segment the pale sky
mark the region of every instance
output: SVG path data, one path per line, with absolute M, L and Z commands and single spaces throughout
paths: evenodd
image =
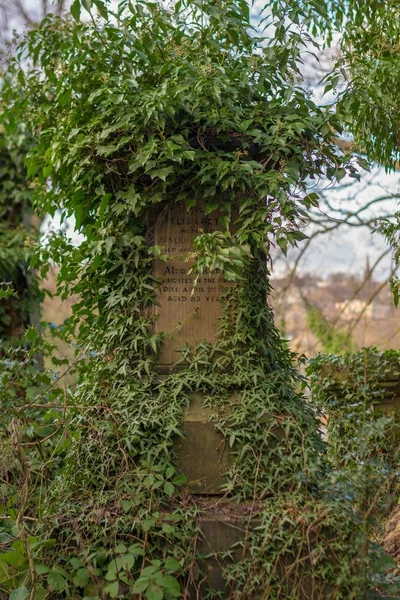
M 339 229 L 319 236 L 313 241 L 302 260 L 303 269 L 323 275 L 339 271 L 361 273 L 365 268 L 367 253 L 372 264 L 388 246 L 384 238 L 377 232 L 372 233 L 367 227 L 350 227 L 342 225 Z M 360 183 L 355 182 L 350 190 L 345 190 L 335 187 L 327 192 L 326 196 L 331 206 L 353 211 L 358 207 L 362 207 L 373 199 L 399 194 L 400 188 L 400 172 L 388 174 L 382 168 L 376 167 L 369 173 L 362 170 Z M 395 212 L 399 203 L 396 197 L 374 204 L 362 214 L 368 219 L 375 219 Z M 288 260 L 281 256 L 275 263 L 275 270 L 276 274 L 284 273 L 297 257 L 297 250 L 288 253 Z M 391 252 L 379 264 L 374 275 L 380 279 L 386 277 L 391 268 Z M 341 218 L 336 213 L 327 211 L 336 218 Z M 305 228 L 304 233 L 311 235 Z

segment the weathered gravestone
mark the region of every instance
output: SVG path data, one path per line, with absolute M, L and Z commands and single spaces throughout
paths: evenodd
M 158 317 L 156 323 L 156 332 L 163 332 L 165 337 L 159 360 L 159 369 L 168 372 L 181 357 L 179 350 L 188 345 L 193 347 L 202 340 L 215 343 L 222 310 L 221 298 L 229 285 L 217 270 L 202 274 L 194 285 L 196 273 L 189 273 L 195 259 L 193 243 L 193 239 L 202 233 L 210 233 L 219 229 L 219 219 L 221 215 L 217 210 L 206 216 L 201 205 L 193 207 L 189 212 L 184 203 L 166 206 L 159 214 L 154 229 L 154 244 L 165 247 L 167 260 L 155 260 L 155 274 L 161 281 L 157 298 L 158 304 L 156 311 Z
M 202 233 L 210 233 L 220 229 L 219 221 L 221 214 L 218 210 L 206 215 L 201 202 L 189 211 L 183 203 L 168 206 L 160 212 L 155 220 L 153 238 L 154 244 L 165 248 L 166 260 L 156 259 L 154 270 L 155 275 L 160 281 L 157 298 L 155 331 L 164 334 L 163 343 L 158 362 L 158 369 L 161 376 L 185 367 L 180 350 L 188 346 L 193 348 L 203 340 L 214 344 L 217 340 L 220 321 L 223 311 L 222 297 L 233 284 L 225 281 L 218 270 L 201 274 L 194 286 L 196 272 L 190 272 L 196 258 L 193 243 L 194 238 Z M 192 393 L 188 412 L 183 423 L 184 438 L 177 439 L 177 469 L 186 476 L 188 492 L 201 497 L 206 512 L 200 522 L 201 534 L 197 543 L 197 552 L 201 555 L 219 554 L 228 551 L 231 546 L 243 538 L 245 529 L 242 516 L 222 515 L 215 505 L 223 494 L 224 475 L 233 457 L 230 448 L 211 420 L 211 410 L 203 405 L 204 397 L 203 393 Z M 222 593 L 226 592 L 221 559 L 210 556 L 199 562 L 205 577 L 199 589 L 189 589 L 190 597 L 201 598 L 211 589 Z
M 184 203 L 170 205 L 161 210 L 154 220 L 152 230 L 152 244 L 165 247 L 165 260 L 155 260 L 154 273 L 159 282 L 157 298 L 155 331 L 164 334 L 162 347 L 158 360 L 158 369 L 161 377 L 185 367 L 181 351 L 188 346 L 193 348 L 203 340 L 214 343 L 218 340 L 218 330 L 223 311 L 223 297 L 233 284 L 223 280 L 221 272 L 202 273 L 194 286 L 197 273 L 190 272 L 196 259 L 193 242 L 194 238 L 204 232 L 209 233 L 220 230 L 219 220 L 221 215 L 217 210 L 206 216 L 201 203 L 189 210 Z M 233 588 L 226 584 L 223 569 L 233 561 L 239 561 L 247 554 L 246 541 L 252 528 L 260 526 L 257 504 L 255 500 L 234 505 L 223 495 L 224 474 L 232 463 L 234 450 L 216 428 L 211 418 L 212 411 L 204 405 L 204 395 L 198 392 L 192 394 L 189 408 L 183 424 L 184 438 L 177 439 L 177 469 L 186 476 L 188 492 L 197 498 L 196 503 L 203 509 L 199 519 L 200 533 L 196 543 L 196 550 L 200 557 L 197 562 L 204 576 L 199 586 L 194 585 L 187 589 L 188 598 L 195 600 L 210 597 L 210 593 L 216 593 L 222 598 L 232 598 Z M 313 590 L 303 596 L 308 599 L 318 600 L 321 596 Z M 283 428 L 276 427 L 276 440 L 285 436 Z M 287 566 L 284 555 L 279 569 L 284 573 Z M 289 578 L 287 585 L 289 594 L 292 584 Z M 305 578 L 305 589 L 311 585 Z M 230 398 L 231 405 L 235 403 L 235 396 Z M 329 585 L 322 588 L 328 593 Z M 289 554 L 286 561 L 290 564 Z
M 202 339 L 214 344 L 217 340 L 219 324 L 223 311 L 222 297 L 233 284 L 225 281 L 218 270 L 201 274 L 195 285 L 196 272 L 190 272 L 195 260 L 193 239 L 202 233 L 210 233 L 220 229 L 219 222 L 221 215 L 220 211 L 213 211 L 210 215 L 205 214 L 202 204 L 197 205 L 188 211 L 184 203 L 168 205 L 157 216 L 154 227 L 154 244 L 165 248 L 166 260 L 156 259 L 155 264 L 155 275 L 160 281 L 157 298 L 158 304 L 156 308 L 156 332 L 164 333 L 164 340 L 158 362 L 158 369 L 163 374 L 185 366 L 182 362 L 177 365 L 181 358 L 181 350 L 189 345 L 193 349 Z M 223 474 L 228 468 L 231 455 L 223 438 L 210 420 L 211 411 L 203 406 L 203 394 L 192 394 L 192 401 L 183 426 L 184 438 L 178 442 L 177 467 L 187 476 L 189 492 L 196 494 L 220 494 L 224 482 Z

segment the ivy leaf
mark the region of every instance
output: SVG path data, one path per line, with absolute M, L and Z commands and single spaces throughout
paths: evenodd
M 174 167 L 165 167 L 156 170 L 150 171 L 150 174 L 152 178 L 158 177 L 159 178 L 165 182 L 168 176 L 168 175 L 172 173 L 174 169 L 172 168 Z
M 179 474 L 175 476 L 172 481 L 175 486 L 179 486 L 184 485 L 187 481 L 187 480 L 186 476 L 182 474 Z
M 168 575 L 161 577 L 158 581 L 159 584 L 169 592 L 169 593 L 174 595 L 175 597 L 180 596 L 180 585 L 177 579 L 171 575 Z
M 104 586 L 104 591 L 109 594 L 111 598 L 115 598 L 118 596 L 119 592 L 119 583 L 118 581 L 114 581 Z
M 110 254 L 112 248 L 116 241 L 116 240 L 115 236 L 110 236 L 106 238 L 105 243 L 105 249 L 107 254 Z
M 336 178 L 337 182 L 339 182 L 344 178 L 346 174 L 346 170 L 343 168 L 338 168 L 336 171 Z
M 3 299 L 11 297 L 18 298 L 18 295 L 13 288 L 9 287 L 10 288 L 4 289 L 5 290 L 0 289 L 0 299 Z
M 103 214 L 107 207 L 109 203 L 111 198 L 112 198 L 112 194 L 110 193 L 108 193 L 103 196 L 99 206 L 98 213 L 101 216 Z
M 164 565 L 166 570 L 171 573 L 174 572 L 178 571 L 180 569 L 180 565 L 179 561 L 172 557 L 170 557 L 165 561 L 165 565 Z
M 35 563 L 35 569 L 38 574 L 45 574 L 50 572 L 51 570 L 50 568 L 45 565 L 41 564 Z
M 293 238 L 297 241 L 301 241 L 309 238 L 310 237 L 303 232 L 301 231 L 293 231 L 292 233 L 291 231 Z
M 84 568 L 80 568 L 77 572 L 73 580 L 74 585 L 81 588 L 85 587 L 89 580 L 89 573 L 88 569 Z
M 80 0 L 74 0 L 70 8 L 70 11 L 72 15 L 76 22 L 79 22 L 80 20 L 80 15 L 81 7 Z
M 306 204 L 313 205 L 311 206 L 318 207 L 319 203 L 318 204 L 319 196 L 317 193 L 313 192 L 304 197 L 303 202 Z
M 93 0 L 94 3 L 100 15 L 105 19 L 109 18 L 108 17 L 108 12 L 105 3 L 101 0 Z
M 281 237 L 280 236 L 277 240 L 277 243 L 281 249 L 284 255 L 286 256 L 287 254 L 288 241 L 287 238 Z
M 365 158 L 359 157 L 358 157 L 357 161 L 360 167 L 369 172 L 370 172 L 370 163 Z
M 28 597 L 29 593 L 29 591 L 25 586 L 21 586 L 12 591 L 9 596 L 9 600 L 24 600 Z
M 90 12 L 92 5 L 92 0 L 81 0 L 82 4 L 83 7 L 89 12 Z
M 27 340 L 27 341 L 32 342 L 36 340 L 38 336 L 38 332 L 37 331 L 34 327 L 31 327 L 26 331 L 25 336 Z
M 170 496 L 174 493 L 174 489 L 175 489 L 171 482 L 165 482 L 163 489 L 164 489 L 165 495 L 166 493 L 169 497 Z
M 164 596 L 162 589 L 158 585 L 152 584 L 147 589 L 145 595 L 147 600 L 162 600 Z
M 66 589 L 67 585 L 67 583 L 64 577 L 59 573 L 52 571 L 48 576 L 48 582 L 49 586 L 52 590 L 53 591 L 61 591 Z
M 397 308 L 399 304 L 400 296 L 400 286 L 398 285 L 398 281 L 394 279 L 392 279 L 391 284 L 391 288 L 393 295 L 393 300 L 395 308 Z
M 66 570 L 62 567 L 59 565 L 54 565 L 52 569 L 52 571 L 53 571 L 62 575 L 63 577 L 68 578 L 68 574 Z
M 141 578 L 136 581 L 136 582 L 131 589 L 132 594 L 139 594 L 146 590 L 149 584 L 149 580 L 146 578 Z
M 240 9 L 241 9 L 243 16 L 246 22 L 249 22 L 250 20 L 250 6 L 247 0 L 239 0 Z

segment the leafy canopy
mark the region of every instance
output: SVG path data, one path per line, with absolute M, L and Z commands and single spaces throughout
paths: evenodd
M 270 6 L 279 11 L 282 19 L 286 18 L 287 22 L 303 22 L 311 32 L 326 44 L 332 44 L 334 39 L 339 48 L 339 57 L 326 80 L 328 85 L 337 95 L 332 104 L 337 107 L 338 115 L 343 125 L 354 136 L 355 146 L 372 160 L 384 165 L 388 169 L 398 168 L 400 153 L 400 126 L 398 106 L 399 91 L 398 74 L 399 70 L 400 6 L 397 0 L 326 0 L 306 2 L 299 0 L 279 0 L 275 2 L 267 2 L 265 11 L 269 10 Z
M 38 30 L 30 33 L 13 68 L 21 89 L 21 99 L 13 95 L 12 114 L 25 114 L 39 143 L 28 159 L 29 175 L 38 177 L 39 191 L 36 198 L 42 209 L 51 213 L 63 205 L 67 214 L 75 213 L 77 224 L 90 241 L 111 212 L 119 211 L 122 220 L 139 218 L 144 208 L 170 198 L 193 201 L 193 191 L 207 199 L 206 212 L 219 205 L 226 213 L 226 228 L 231 218 L 233 199 L 239 199 L 237 241 L 239 245 L 253 243 L 265 251 L 272 232 L 283 249 L 304 237 L 298 230 L 297 221 L 306 217 L 306 208 L 317 201 L 317 194 L 307 194 L 307 181 L 324 176 L 342 178 L 347 168 L 354 177 L 356 171 L 347 158 L 340 157 L 331 141 L 332 131 L 341 128 L 334 111 L 319 108 L 312 99 L 295 81 L 299 74 L 300 51 L 307 41 L 298 31 L 287 30 L 275 21 L 275 37 L 258 36 L 250 25 L 248 4 L 244 2 L 190 2 L 167 9 L 160 5 L 121 2 L 116 13 L 101 11 L 108 18 L 89 24 L 66 22 L 51 18 L 45 19 Z M 18 63 L 28 55 L 34 66 L 27 71 Z M 53 191 L 41 192 L 50 176 Z M 110 235 L 106 246 L 110 251 L 114 241 Z M 78 2 L 72 12 L 78 18 Z M 14 117 L 7 124 L 12 129 Z

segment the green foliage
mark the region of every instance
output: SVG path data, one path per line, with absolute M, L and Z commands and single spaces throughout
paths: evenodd
M 314 399 L 323 413 L 329 415 L 328 432 L 330 456 L 335 468 L 346 468 L 360 475 L 363 488 L 370 486 L 369 494 L 374 495 L 381 485 L 380 500 L 386 502 L 397 501 L 396 492 L 392 489 L 392 496 L 385 494 L 394 484 L 398 475 L 400 456 L 400 424 L 397 392 L 399 376 L 400 354 L 394 350 L 380 351 L 375 348 L 365 348 L 355 354 L 347 353 L 343 356 L 333 355 L 321 355 L 311 360 L 308 370 L 311 380 L 311 389 Z M 352 485 L 357 486 L 357 476 Z M 397 481 L 397 496 L 400 491 Z
M 329 36 L 327 41 L 332 42 L 332 33 L 339 32 L 347 34 L 355 29 L 359 29 L 367 23 L 371 22 L 395 5 L 395 0 L 366 0 L 326 0 L 317 1 L 295 0 L 271 0 L 266 6 L 282 16 L 286 16 L 293 22 L 303 21 L 311 27 L 314 34 L 324 34 Z
M 382 219 L 378 221 L 378 230 L 385 236 L 393 251 L 393 261 L 397 268 L 400 264 L 400 213 L 396 212 L 393 219 Z M 390 282 L 393 295 L 394 304 L 396 308 L 398 307 L 400 295 L 400 281 L 397 275 L 394 275 Z
M 330 79 L 340 75 L 345 77 L 347 86 L 339 98 L 338 109 L 347 123 L 350 131 L 355 135 L 356 143 L 370 158 L 390 168 L 394 167 L 399 159 L 400 153 L 399 121 L 397 107 L 399 88 L 397 74 L 399 67 L 398 43 L 400 32 L 399 26 L 400 8 L 398 2 L 383 2 L 369 19 L 364 19 L 362 25 L 353 25 L 342 45 L 343 55 Z
M 331 102 L 338 108 L 338 116 L 344 127 L 354 138 L 354 147 L 369 158 L 382 164 L 388 169 L 393 169 L 400 158 L 398 105 L 399 85 L 397 74 L 399 70 L 399 60 L 398 44 L 400 32 L 400 7 L 397 0 L 323 0 L 319 1 L 291 0 L 274 0 L 265 3 L 266 16 L 271 12 L 279 16 L 288 29 L 300 23 L 314 35 L 318 37 L 319 43 L 329 46 L 340 33 L 338 58 L 332 70 L 325 79 L 325 91 L 336 96 Z
M 31 191 L 26 183 L 23 163 L 24 151 L 27 147 L 19 138 L 3 136 L 0 131 L 0 283 L 9 290 L 6 295 L 2 293 L 0 297 L 0 337 L 5 338 L 18 338 L 29 323 L 29 316 L 37 306 L 40 294 L 28 265 L 29 246 L 33 243 L 35 236 L 34 232 L 29 228 Z
M 63 455 L 70 442 L 65 433 L 65 415 L 62 411 L 65 400 L 64 392 L 58 385 L 59 374 L 41 369 L 38 357 L 46 353 L 50 354 L 54 348 L 49 344 L 45 344 L 34 328 L 30 328 L 20 340 L 20 346 L 2 347 L 0 362 L 0 403 L 2 410 L 2 418 L 0 424 L 0 443 L 2 450 L 0 494 L 0 587 L 2 594 L 11 592 L 11 597 L 17 600 L 27 597 L 31 591 L 26 588 L 29 579 L 34 582 L 33 555 L 37 559 L 54 544 L 56 540 L 32 534 L 31 525 L 37 521 L 39 511 L 51 482 L 60 471 Z M 35 585 L 38 599 L 44 597 L 45 589 Z
M 358 508 L 363 527 L 370 535 L 369 545 L 373 546 L 376 540 L 382 539 L 385 520 L 398 502 L 400 491 L 399 481 L 400 467 L 400 408 L 398 395 L 400 371 L 400 353 L 394 350 L 380 351 L 375 348 L 365 348 L 356 353 L 347 353 L 343 356 L 333 355 L 321 355 L 311 360 L 307 370 L 313 399 L 323 415 L 327 416 L 328 456 L 335 471 L 331 484 L 339 490 L 344 490 Z M 399 579 L 392 561 L 392 576 L 375 577 L 376 582 L 387 580 L 398 590 Z M 373 561 L 374 566 L 390 566 L 390 558 L 378 552 Z
M 363 349 L 356 353 L 347 353 L 343 356 L 331 355 L 320 355 L 311 361 L 308 369 L 313 387 L 314 396 L 321 408 L 328 411 L 332 418 L 331 422 L 333 429 L 330 439 L 342 445 L 335 452 L 335 460 L 339 463 L 361 449 L 357 447 L 356 433 L 362 423 L 369 423 L 375 415 L 378 419 L 382 417 L 386 408 L 386 413 L 390 418 L 390 411 L 397 411 L 397 382 L 399 375 L 399 365 L 400 355 L 398 351 L 390 350 L 381 351 L 373 347 Z M 350 414 L 342 415 L 346 422 L 346 428 L 339 434 L 340 417 L 341 411 L 346 411 L 350 408 Z M 394 448 L 384 447 L 382 451 L 390 453 L 397 450 L 396 445 Z M 375 448 L 376 444 L 369 445 Z
M 23 526 L 42 541 L 56 540 L 56 544 L 35 550 L 24 542 L 29 570 L 14 574 L 11 585 L 15 595 L 37 597 L 112 598 L 143 595 L 149 600 L 173 599 L 198 586 L 202 576 L 196 542 L 204 506 L 188 492 L 175 464 L 176 440 L 182 433 L 182 422 L 194 392 L 201 392 L 214 414 L 214 423 L 232 449 L 233 462 L 225 475 L 225 493 L 231 501 L 248 503 L 259 524 L 255 529 L 249 519 L 240 559 L 227 572 L 236 600 L 261 597 L 303 600 L 317 589 L 328 599 L 360 598 L 372 588 L 375 552 L 371 550 L 352 503 L 341 489 L 333 499 L 313 405 L 298 392 L 301 380 L 294 366 L 296 360 L 279 337 L 267 299 L 269 290 L 266 260 L 271 243 L 285 250 L 303 239 L 298 223 L 319 200 L 309 189 L 309 180 L 340 180 L 345 173 L 358 176 L 350 157 L 338 156 L 331 134 L 341 128 L 334 110 L 317 107 L 311 96 L 295 84 L 306 39 L 300 27 L 284 28 L 277 12 L 271 13 L 273 37 L 257 37 L 249 22 L 249 5 L 232 0 L 177 3 L 172 10 L 154 2 L 120 3 L 117 8 L 93 1 L 102 16 L 80 23 L 81 6 L 91 12 L 92 2 L 74 0 L 71 20 L 48 18 L 22 42 L 4 85 L 3 125 L 10 136 L 23 119 L 35 143 L 27 156 L 28 176 L 35 181 L 34 200 L 39 211 L 73 216 L 85 239 L 78 248 L 62 235 L 53 236 L 46 247 L 38 248 L 32 263 L 45 274 L 50 260 L 60 265 L 58 288 L 63 298 L 72 292 L 79 296 L 66 332 L 77 337 L 80 355 L 76 388 L 66 394 L 60 422 L 66 443 L 57 462 L 59 444 L 41 459 L 46 468 L 56 468 L 41 488 L 33 522 Z M 188 211 L 204 200 L 205 213 L 221 212 L 219 231 L 196 237 L 194 273 L 215 267 L 234 284 L 224 299 L 224 311 L 216 343 L 181 349 L 180 370 L 162 378 L 156 366 L 163 335 L 153 333 L 158 282 L 153 273 L 154 257 L 163 257 L 164 248 L 151 245 L 151 222 L 161 207 L 184 203 Z M 20 520 L 29 515 L 25 504 L 19 508 Z M 315 547 L 310 543 L 310 531 L 316 534 Z
M 324 316 L 321 310 L 317 307 L 310 305 L 307 308 L 307 325 L 310 330 L 316 337 L 321 344 L 324 352 L 331 353 L 342 354 L 352 350 L 352 341 L 348 334 L 340 330 L 330 323 L 328 321 Z

